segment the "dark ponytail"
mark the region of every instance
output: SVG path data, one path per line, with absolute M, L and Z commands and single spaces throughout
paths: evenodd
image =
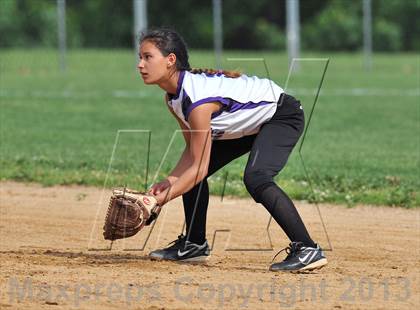
M 243 74 L 242 73 L 238 71 L 228 70 L 219 70 L 204 68 L 205 69 L 198 68 L 194 68 L 190 70 L 189 71 L 194 74 L 199 74 L 203 73 L 209 75 L 215 75 L 222 74 L 226 76 L 226 77 L 235 78 L 239 77 Z
M 174 30 L 167 28 L 153 28 L 141 33 L 139 43 L 149 41 L 155 44 L 162 54 L 162 55 L 167 56 L 173 52 L 176 56 L 176 69 L 179 71 L 187 70 L 194 74 L 200 74 L 202 73 L 212 75 L 222 74 L 231 78 L 236 78 L 242 75 L 240 72 L 236 71 L 223 70 L 191 68 L 189 62 L 189 58 L 186 44 L 183 38 Z

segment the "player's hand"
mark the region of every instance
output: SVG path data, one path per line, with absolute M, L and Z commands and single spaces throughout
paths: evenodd
M 147 193 L 150 194 L 155 195 L 155 196 L 160 194 L 162 192 L 167 189 L 171 186 L 171 183 L 169 182 L 170 181 L 166 179 L 158 183 L 152 185 L 152 186 L 148 191 Z
M 167 191 L 160 193 L 153 197 L 156 199 L 157 203 L 160 207 L 164 206 L 169 200 L 168 193 Z

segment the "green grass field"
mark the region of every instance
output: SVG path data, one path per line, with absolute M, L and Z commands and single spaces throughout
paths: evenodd
M 1 179 L 39 182 L 45 184 L 84 184 L 110 187 L 123 184 L 143 189 L 146 175 L 148 132 L 120 132 L 109 171 L 110 160 L 118 130 L 137 129 L 151 130 L 150 166 L 147 180 L 149 185 L 154 176 L 177 126 L 164 105 L 163 91 L 156 86 L 145 86 L 135 70 L 135 51 L 121 50 L 77 50 L 68 52 L 68 69 L 66 74 L 60 74 L 58 67 L 58 54 L 52 50 L 0 50 L 0 69 Z M 331 58 L 323 87 L 302 150 L 310 178 L 308 183 L 296 149 L 284 170 L 278 175 L 277 182 L 295 199 L 352 204 L 361 203 L 395 205 L 409 207 L 420 206 L 419 183 L 419 125 L 420 121 L 419 90 L 419 56 L 414 54 L 375 54 L 372 72 L 364 72 L 362 54 L 306 54 L 302 58 Z M 301 99 L 308 120 L 325 61 L 306 61 L 301 63 L 300 71 L 292 75 L 287 84 L 287 91 Z M 230 164 L 210 179 L 212 194 L 222 193 L 224 177 L 228 171 L 226 195 L 247 196 L 246 190 L 241 181 L 246 156 Z M 224 58 L 264 58 L 269 69 L 269 76 L 285 88 L 288 71 L 287 57 L 284 53 L 262 52 L 231 52 L 224 53 Z M 268 76 L 262 60 L 225 60 L 224 68 L 239 69 L 250 75 Z M 157 177 L 163 177 L 176 162 L 183 146 L 179 131 Z M 213 53 L 205 51 L 191 51 L 191 63 L 193 67 L 214 67 Z

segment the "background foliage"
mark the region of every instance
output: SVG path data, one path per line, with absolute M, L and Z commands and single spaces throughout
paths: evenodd
M 68 41 L 70 47 L 107 47 L 120 48 L 132 46 L 132 28 L 133 22 L 132 1 L 100 0 L 96 1 L 74 0 L 67 0 L 67 19 Z M 359 50 L 362 45 L 362 0 L 301 0 L 300 12 L 302 28 L 301 38 L 303 47 L 308 50 Z M 277 49 L 285 47 L 285 0 L 223 0 L 223 11 L 224 47 L 230 49 Z M 56 46 L 56 0 L 0 0 L 0 47 L 15 47 Z M 420 50 L 420 0 L 372 0 L 374 49 L 378 51 Z M 148 0 L 148 17 L 150 26 L 172 26 L 182 33 L 192 48 L 211 48 L 213 43 L 212 12 L 212 1 L 182 0 L 178 1 L 160 0 Z

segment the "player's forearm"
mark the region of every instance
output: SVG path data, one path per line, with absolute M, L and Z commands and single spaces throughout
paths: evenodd
M 177 181 L 172 184 L 171 187 L 164 191 L 163 194 L 165 197 L 165 201 L 171 200 L 187 192 L 191 189 L 197 184 L 202 181 L 207 174 L 207 166 L 202 165 L 201 169 L 196 165 L 190 165 L 184 172 L 180 177 L 178 177 Z
M 169 184 L 174 184 L 185 171 L 192 165 L 192 161 L 189 150 L 188 146 L 186 146 L 177 164 L 167 178 L 167 180 L 171 183 Z

